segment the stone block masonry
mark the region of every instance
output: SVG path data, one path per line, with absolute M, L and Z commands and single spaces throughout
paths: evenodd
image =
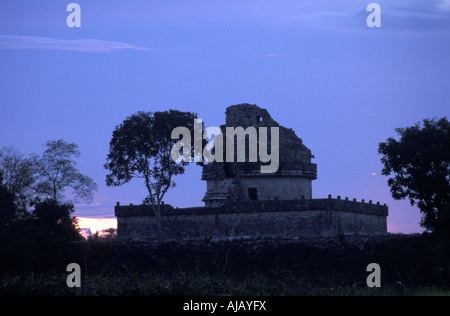
M 162 223 L 164 240 L 169 241 L 239 238 L 256 238 L 295 239 L 325 237 L 354 236 L 378 236 L 387 234 L 387 223 L 388 207 L 384 205 L 329 198 L 327 199 L 313 199 L 274 201 L 252 201 L 224 207 L 212 208 L 201 207 L 187 208 L 174 208 L 169 205 L 162 206 Z M 118 204 L 115 208 L 115 212 L 118 222 L 118 235 L 121 241 L 130 241 L 149 242 L 156 239 L 156 222 L 151 206 L 122 206 Z

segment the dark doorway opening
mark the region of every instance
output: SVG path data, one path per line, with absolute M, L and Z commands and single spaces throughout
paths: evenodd
M 257 201 L 258 200 L 257 193 L 257 188 L 248 188 L 248 193 L 249 199 L 253 201 Z

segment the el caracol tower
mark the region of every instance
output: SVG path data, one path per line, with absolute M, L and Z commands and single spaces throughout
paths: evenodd
M 276 127 L 279 131 L 278 140 L 279 144 L 277 168 L 274 173 L 261 173 L 261 163 L 258 156 L 257 162 L 249 162 L 250 137 L 247 137 L 245 145 L 245 162 L 215 162 L 204 166 L 202 177 L 207 183 L 207 189 L 204 200 L 206 207 L 224 206 L 228 203 L 237 203 L 247 201 L 268 201 L 312 199 L 312 180 L 317 179 L 317 165 L 311 162 L 311 152 L 295 134 L 293 130 L 279 125 L 269 114 L 266 110 L 250 104 L 241 104 L 228 107 L 226 111 L 226 124 L 221 126 L 222 133 L 225 135 L 225 139 L 230 139 L 226 127 L 241 127 L 246 131 L 250 128 L 266 127 L 268 132 L 266 148 L 271 148 L 273 137 L 270 132 L 272 127 Z M 261 151 L 259 139 L 262 135 L 258 135 L 257 145 Z
M 206 192 L 203 199 L 205 206 L 185 208 L 176 208 L 166 204 L 161 209 L 163 236 L 167 240 L 192 240 L 240 238 L 258 238 L 308 240 L 312 238 L 362 237 L 386 235 L 387 231 L 388 206 L 379 203 L 351 200 L 346 197 L 312 199 L 312 181 L 317 178 L 317 165 L 311 162 L 312 154 L 293 130 L 280 125 L 270 115 L 267 110 L 251 104 L 240 104 L 227 107 L 225 124 L 221 126 L 222 140 L 234 140 L 231 142 L 215 143 L 216 148 L 223 148 L 223 152 L 229 155 L 226 159 L 205 164 L 202 173 L 202 179 L 206 181 Z M 157 233 L 156 219 L 151 206 L 138 205 L 122 206 L 117 202 L 115 213 L 118 223 L 118 238 L 124 241 L 151 241 L 156 239 Z M 264 172 L 269 164 L 272 170 Z M 256 136 L 251 134 L 252 130 L 256 132 Z

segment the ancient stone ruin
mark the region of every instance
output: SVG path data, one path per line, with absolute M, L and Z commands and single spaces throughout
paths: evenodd
M 312 154 L 293 130 L 279 125 L 266 110 L 255 105 L 241 104 L 228 107 L 226 111 L 226 124 L 219 128 L 226 137 L 226 127 L 241 127 L 245 130 L 249 127 L 279 127 L 279 165 L 275 173 L 261 173 L 261 165 L 266 164 L 259 160 L 249 163 L 249 153 L 245 154 L 245 162 L 229 161 L 207 163 L 203 168 L 202 179 L 206 181 L 206 192 L 203 200 L 206 206 L 189 208 L 175 208 L 169 205 L 164 205 L 161 212 L 162 216 L 163 237 L 167 240 L 175 240 L 247 238 L 302 239 L 324 237 L 361 236 L 374 236 L 387 234 L 387 226 L 388 206 L 376 203 L 337 198 L 312 199 L 312 180 L 317 179 L 317 165 L 311 162 Z M 122 206 L 118 203 L 115 209 L 118 225 L 118 236 L 121 240 L 140 241 L 150 241 L 156 238 L 156 222 L 151 206 Z M 269 132 L 268 138 L 268 149 L 273 141 Z M 247 137 L 245 145 L 249 148 L 250 137 Z
M 255 105 L 243 104 L 228 107 L 226 111 L 226 125 L 221 126 L 222 133 L 226 135 L 225 126 L 235 127 L 239 126 L 245 129 L 249 127 L 279 127 L 279 167 L 275 173 L 260 173 L 261 162 L 252 163 L 247 161 L 242 163 L 228 162 L 215 162 L 204 166 L 202 178 L 207 182 L 207 190 L 203 200 L 206 207 L 223 206 L 230 203 L 239 203 L 247 201 L 279 201 L 308 199 L 312 199 L 312 180 L 317 179 L 317 165 L 311 162 L 311 152 L 295 134 L 293 130 L 281 126 L 273 120 L 267 111 Z M 269 134 L 268 148 L 272 139 Z

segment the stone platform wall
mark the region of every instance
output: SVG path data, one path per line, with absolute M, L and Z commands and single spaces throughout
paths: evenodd
M 323 199 L 284 201 L 249 202 L 221 208 L 174 208 L 166 204 L 162 210 L 162 223 L 164 239 L 169 240 L 210 239 L 225 239 L 230 237 L 273 238 L 298 238 L 350 236 L 372 236 L 383 235 L 387 233 L 387 222 L 388 208 L 384 205 L 329 198 Z M 121 241 L 150 241 L 156 239 L 156 226 L 155 217 L 150 206 L 124 206 L 116 205 L 115 212 L 118 223 L 118 236 Z

